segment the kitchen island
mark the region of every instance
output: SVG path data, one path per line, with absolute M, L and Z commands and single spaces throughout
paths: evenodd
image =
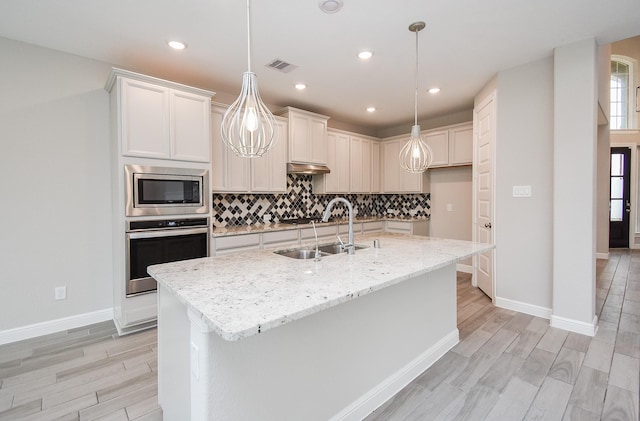
M 159 400 L 166 420 L 289 420 L 361 419 L 407 384 L 458 342 L 456 322 L 456 282 L 455 265 L 457 261 L 491 249 L 490 245 L 462 241 L 379 233 L 374 235 L 356 237 L 356 243 L 369 246 L 351 255 L 344 253 L 322 257 L 319 261 L 293 259 L 265 250 L 151 266 L 148 271 L 158 282 L 158 342 Z M 373 248 L 373 239 L 380 239 L 381 248 Z

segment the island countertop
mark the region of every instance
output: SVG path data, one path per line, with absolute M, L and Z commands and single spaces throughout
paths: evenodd
M 254 335 L 417 276 L 455 263 L 470 256 L 490 250 L 493 245 L 456 240 L 385 233 L 356 236 L 356 244 L 369 246 L 351 255 L 344 253 L 322 257 L 319 261 L 294 259 L 273 253 L 275 248 L 150 266 L 147 271 L 161 285 L 174 295 L 223 339 L 233 341 Z M 373 248 L 373 239 L 380 239 L 381 248 Z

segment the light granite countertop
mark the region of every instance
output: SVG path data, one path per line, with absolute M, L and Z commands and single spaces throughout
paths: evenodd
M 304 224 L 293 224 L 271 223 L 264 224 L 223 227 L 213 227 L 211 236 L 216 237 L 239 235 L 266 232 L 292 230 L 311 227 L 312 223 Z M 403 221 L 408 222 L 429 221 L 429 217 L 398 217 L 386 216 L 384 217 L 360 217 L 354 219 L 354 223 L 372 222 L 381 221 Z M 342 219 L 335 219 L 329 222 L 321 222 L 316 224 L 316 226 L 324 226 L 346 224 L 349 222 L 347 217 Z
M 196 314 L 220 336 L 229 341 L 237 340 L 257 334 L 414 277 L 436 270 L 478 253 L 493 249 L 492 245 L 456 240 L 385 233 L 356 236 L 356 244 L 369 245 L 350 256 L 346 253 L 322 257 L 320 261 L 294 259 L 272 253 L 275 249 L 269 249 L 155 265 L 148 268 L 148 273 Z M 380 239 L 381 248 L 373 248 L 373 239 Z

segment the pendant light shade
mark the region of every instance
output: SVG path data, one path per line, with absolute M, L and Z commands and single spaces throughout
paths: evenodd
M 243 74 L 242 86 L 240 95 L 232 105 L 228 108 L 223 117 L 221 127 L 221 136 L 223 140 L 233 151 L 237 156 L 251 158 L 259 157 L 265 154 L 272 146 L 275 132 L 277 126 L 273 115 L 260 98 L 257 83 L 257 75 L 251 71 L 251 61 L 250 0 L 247 0 L 248 71 Z
M 431 149 L 424 140 L 421 135 L 421 129 L 417 122 L 418 85 L 418 32 L 425 28 L 425 22 L 415 22 L 409 26 L 409 30 L 416 33 L 416 83 L 414 105 L 414 125 L 412 126 L 410 138 L 406 142 L 401 149 L 399 156 L 400 164 L 403 169 L 411 173 L 421 173 L 426 171 L 431 164 L 433 159 L 433 154 Z

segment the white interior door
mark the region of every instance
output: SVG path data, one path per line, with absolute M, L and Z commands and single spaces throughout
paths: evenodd
M 495 93 L 491 93 L 474 111 L 474 124 L 475 130 L 473 175 L 474 185 L 474 241 L 485 243 L 493 243 L 493 229 L 494 189 L 493 166 L 495 131 Z M 494 250 L 477 256 L 474 260 L 474 283 L 487 295 L 494 301 Z

